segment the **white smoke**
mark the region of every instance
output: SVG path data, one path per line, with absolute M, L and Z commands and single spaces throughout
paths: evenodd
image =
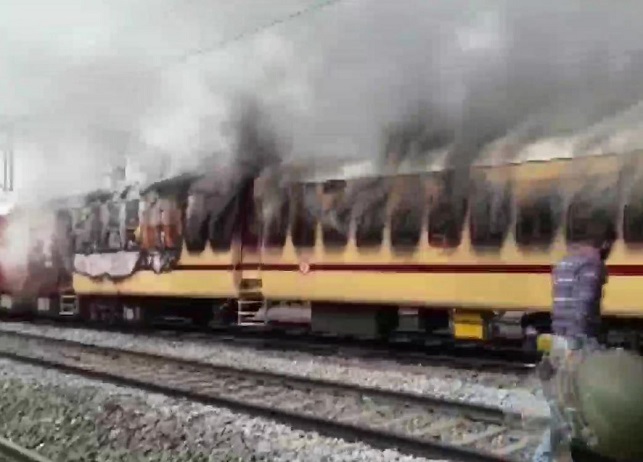
M 643 9 L 637 2 L 496 0 L 491 2 L 406 0 L 402 2 L 346 0 L 259 33 L 250 33 L 221 49 L 218 44 L 317 2 L 300 0 L 215 2 L 201 0 L 179 3 L 173 0 L 137 1 L 68 0 L 62 3 L 31 0 L 0 4 L 1 51 L 4 71 L 0 76 L 3 120 L 15 120 L 17 183 L 24 196 L 48 197 L 97 187 L 105 171 L 125 157 L 136 157 L 139 164 L 158 175 L 195 166 L 201 158 L 213 156 L 227 163 L 239 143 L 233 121 L 239 95 L 253 95 L 268 115 L 285 155 L 304 157 L 380 156 L 385 128 L 408 120 L 409 114 L 424 113 L 422 124 L 432 126 L 441 136 L 425 136 L 425 151 L 436 147 L 430 143 L 453 144 L 456 163 L 466 167 L 486 143 L 510 135 L 519 143 L 583 129 L 620 112 L 640 100 L 643 93 L 640 15 Z M 178 59 L 191 50 L 195 52 L 190 59 Z

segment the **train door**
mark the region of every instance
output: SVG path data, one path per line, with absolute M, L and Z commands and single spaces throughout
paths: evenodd
M 259 216 L 259 209 L 255 195 L 255 181 L 251 178 L 243 187 L 239 200 L 239 255 L 235 269 L 238 273 L 238 325 L 243 326 L 264 324 L 265 304 L 262 292 L 261 267 L 261 228 Z
M 7 232 L 9 220 L 8 214 L 6 215 L 0 215 L 0 252 L 5 259 L 7 254 L 6 250 L 8 246 Z M 5 293 L 5 269 L 3 264 L 4 262 L 0 259 L 0 296 Z M 1 301 L 0 305 L 2 305 Z

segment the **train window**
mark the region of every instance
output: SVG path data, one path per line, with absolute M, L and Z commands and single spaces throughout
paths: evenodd
M 623 212 L 623 239 L 628 244 L 643 244 L 643 191 L 639 190 L 630 194 Z
M 349 207 L 345 206 L 330 210 L 324 213 L 322 217 L 322 237 L 325 248 L 326 247 L 338 249 L 346 246 L 349 239 L 349 234 L 351 211 Z
M 350 203 L 346 199 L 346 182 L 342 180 L 334 180 L 324 183 L 323 188 L 323 196 L 322 213 L 320 218 L 322 233 L 322 239 L 325 247 L 337 249 L 347 245 L 349 237 L 349 233 L 351 213 Z
M 105 250 L 113 252 L 120 250 L 122 246 L 120 236 L 120 208 L 116 202 L 108 202 L 106 205 L 106 222 L 104 227 L 105 239 Z
M 122 242 L 125 250 L 138 250 L 138 244 L 136 241 L 136 231 L 140 224 L 139 217 L 139 207 L 140 201 L 136 199 L 125 201 L 122 205 L 124 209 L 122 219 L 124 221 L 121 226 L 124 231 L 124 236 L 121 236 Z
M 101 216 L 101 209 L 100 205 L 95 205 L 95 204 L 91 206 L 89 213 L 89 230 L 90 232 L 89 237 L 90 237 L 89 241 L 90 253 L 99 252 L 101 248 L 102 227 Z
M 361 248 L 376 247 L 381 246 L 383 239 L 384 231 L 386 223 L 386 208 L 388 200 L 389 186 L 388 182 L 384 179 L 376 179 L 356 184 L 357 191 L 354 209 L 356 229 L 355 240 L 357 247 Z
M 76 218 L 74 224 L 74 253 L 85 254 L 89 252 L 90 240 L 90 223 L 88 210 L 84 208 L 76 210 Z
M 124 210 L 125 227 L 128 229 L 135 230 L 139 225 L 139 208 L 140 200 L 136 199 L 125 202 L 125 212 Z
M 430 245 L 437 247 L 456 247 L 460 244 L 462 236 L 462 229 L 466 212 L 467 200 L 463 198 L 461 199 L 446 196 L 438 198 L 430 205 L 429 214 L 428 239 Z
M 264 245 L 268 247 L 278 248 L 282 248 L 285 244 L 287 238 L 290 212 L 290 201 L 287 192 L 283 191 L 279 196 L 262 202 L 260 207 L 265 211 L 264 236 Z
M 239 200 L 240 198 L 238 194 L 230 194 L 224 197 L 218 197 L 211 212 L 210 217 L 209 239 L 211 247 L 216 251 L 227 251 L 231 247 L 237 222 L 239 218 Z
M 455 183 L 456 178 L 454 172 L 447 172 L 440 174 L 432 180 L 429 184 L 432 191 L 429 198 L 428 223 L 428 241 L 430 245 L 435 247 L 450 248 L 456 247 L 460 244 L 462 237 L 462 232 L 466 214 L 467 206 L 467 197 L 456 192 Z
M 63 262 L 67 262 L 73 257 L 74 249 L 74 244 L 73 221 L 72 214 L 66 210 L 61 210 L 56 213 L 55 226 L 53 237 L 53 248 L 58 254 Z M 69 269 L 68 265 L 65 266 Z
M 596 218 L 601 217 L 609 225 L 616 230 L 617 197 L 614 188 L 608 189 L 601 191 L 589 190 L 589 186 L 575 195 L 570 202 L 567 213 L 566 240 L 571 243 L 583 241 L 589 238 L 588 230 L 592 228 L 588 225 Z
M 206 198 L 205 194 L 195 193 L 189 196 L 186 210 L 185 227 L 185 241 L 186 247 L 189 252 L 198 253 L 202 252 L 205 248 L 208 236 L 208 231 L 209 215 L 206 209 Z
M 61 210 L 56 213 L 55 228 L 55 240 L 60 243 L 64 243 L 70 238 L 72 237 L 73 231 L 73 218 L 71 212 L 65 210 Z
M 296 248 L 311 248 L 315 246 L 315 241 L 317 218 L 319 215 L 319 202 L 316 196 L 316 185 L 311 184 L 305 185 L 294 185 L 292 192 L 293 213 L 292 217 L 291 236 L 293 244 Z
M 469 228 L 471 243 L 474 248 L 498 248 L 502 246 L 508 234 L 511 221 L 511 193 L 509 185 L 493 185 L 487 182 L 476 185 L 470 200 Z
M 422 227 L 422 213 L 417 206 L 409 205 L 405 205 L 396 208 L 392 213 L 390 226 L 391 232 L 391 244 L 394 249 L 398 249 L 413 248 L 417 246 L 420 240 Z
M 322 188 L 324 194 L 330 194 L 343 192 L 346 188 L 346 181 L 342 180 L 330 180 L 325 182 L 324 183 Z
M 398 191 L 400 195 L 399 201 L 395 206 L 391 214 L 390 223 L 391 245 L 394 250 L 414 249 L 420 242 L 422 230 L 423 208 L 422 197 L 424 196 L 422 183 L 420 177 L 411 177 L 409 178 L 404 178 L 404 184 L 402 190 Z
M 516 243 L 520 246 L 548 246 L 552 244 L 557 234 L 560 223 L 560 211 L 556 205 L 561 203 L 562 199 L 557 193 L 550 196 L 544 196 L 536 197 L 520 205 L 517 212 L 515 237 Z
M 155 202 L 148 202 L 142 218 L 141 229 L 141 247 L 148 251 L 160 248 L 161 244 L 160 234 L 161 220 L 161 210 L 157 199 L 151 199 Z
M 356 246 L 361 248 L 370 247 L 377 247 L 381 245 L 385 226 L 385 213 L 386 201 L 381 201 L 377 204 L 373 204 L 373 207 L 365 211 L 356 221 Z
M 241 232 L 241 236 L 243 244 L 246 248 L 252 248 L 256 249 L 259 245 L 261 232 L 261 220 L 260 211 L 254 198 L 254 180 L 247 180 L 243 186 L 242 193 L 239 197 L 238 208 L 237 214 L 241 217 L 240 224 L 242 225 Z
M 109 209 L 108 204 L 102 203 L 98 205 L 97 218 L 98 222 L 97 225 L 95 245 L 95 249 L 98 253 L 102 253 L 108 251 L 109 223 Z
M 180 244 L 180 240 L 182 231 L 181 226 L 181 213 L 177 203 L 177 199 L 173 197 L 169 199 L 165 199 L 161 201 L 161 214 L 162 246 L 165 249 L 177 249 Z

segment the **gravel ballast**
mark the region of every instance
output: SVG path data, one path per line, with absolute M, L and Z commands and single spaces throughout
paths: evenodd
M 234 413 L 224 409 L 201 405 L 60 373 L 0 359 L 0 406 L 2 414 L 0 421 L 0 434 L 55 461 L 157 461 L 170 462 L 233 461 L 320 462 L 324 461 L 425 462 L 429 459 L 405 456 L 393 450 L 381 451 L 365 445 L 324 437 L 314 433 L 299 431 L 268 420 Z
M 37 334 L 53 338 L 62 338 L 80 342 L 173 356 L 216 364 L 266 370 L 279 373 L 288 373 L 361 385 L 374 386 L 399 391 L 405 391 L 487 405 L 525 414 L 538 416 L 547 415 L 549 411 L 537 381 L 532 377 L 526 381 L 513 374 L 478 373 L 427 366 L 408 368 L 396 366 L 395 362 L 381 363 L 376 368 L 364 361 L 356 359 L 347 364 L 345 359 L 317 356 L 307 353 L 266 351 L 214 342 L 210 344 L 187 339 L 173 340 L 144 335 L 104 332 L 88 329 L 42 326 L 25 323 L 0 323 L 0 330 Z

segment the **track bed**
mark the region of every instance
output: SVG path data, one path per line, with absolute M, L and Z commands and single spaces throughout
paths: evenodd
M 531 421 L 532 428 L 525 428 L 519 415 L 508 413 L 496 408 L 347 384 L 254 370 L 213 365 L 115 348 L 109 348 L 31 335 L 4 333 L 0 342 L 0 355 L 11 359 L 62 370 L 98 379 L 228 408 L 250 414 L 265 416 L 299 427 L 346 439 L 363 441 L 377 447 L 394 448 L 410 454 L 445 458 L 464 461 L 524 461 L 537 443 L 544 421 Z

